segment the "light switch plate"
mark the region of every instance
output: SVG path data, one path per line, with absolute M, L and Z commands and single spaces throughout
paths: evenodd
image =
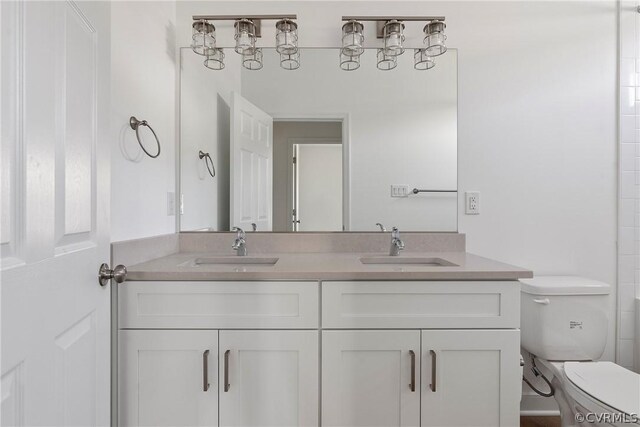
M 409 189 L 408 185 L 391 185 L 391 197 L 407 197 L 409 194 Z
M 465 215 L 480 215 L 480 192 L 474 191 L 469 192 L 465 192 Z

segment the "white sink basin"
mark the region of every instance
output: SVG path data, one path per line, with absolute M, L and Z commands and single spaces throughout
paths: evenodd
M 249 265 L 272 266 L 278 262 L 279 258 L 269 257 L 260 257 L 238 256 L 225 256 L 223 257 L 218 257 L 196 258 L 194 262 L 195 265 L 207 265 L 211 264 L 218 265 Z
M 361 264 L 374 265 L 400 265 L 415 266 L 438 267 L 456 267 L 458 265 L 441 258 L 427 257 L 407 257 L 385 256 L 379 257 L 366 257 L 360 258 Z

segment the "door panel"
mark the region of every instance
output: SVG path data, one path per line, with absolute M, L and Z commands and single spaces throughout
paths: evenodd
M 119 334 L 120 346 L 119 385 L 120 426 L 217 426 L 218 422 L 217 398 L 218 382 L 217 367 L 218 343 L 218 331 L 168 330 L 121 330 Z M 206 382 L 209 386 L 205 388 L 205 370 Z
M 109 425 L 110 341 L 110 289 L 98 286 L 97 266 L 109 260 L 109 151 L 110 78 L 109 73 L 110 5 L 106 2 L 4 2 L 0 3 L 2 22 L 2 150 L 3 178 L 2 191 L 8 190 L 8 199 L 3 196 L 2 215 L 9 211 L 9 219 L 2 222 L 2 399 L 2 425 Z M 3 165 L 12 165 L 6 172 Z
M 322 426 L 381 427 L 404 426 L 418 426 L 420 422 L 420 394 L 419 385 L 420 359 L 419 355 L 420 341 L 420 331 L 372 331 L 323 331 L 322 358 Z M 415 358 L 414 379 L 414 392 L 410 387 L 412 380 L 412 351 Z
M 318 386 L 318 331 L 220 331 L 220 426 L 318 426 Z
M 342 178 L 342 144 L 297 144 L 295 169 L 296 173 L 296 219 L 301 222 L 297 225 L 297 231 L 343 231 L 342 221 L 343 217 L 342 203 L 343 199 L 342 191 L 343 187 Z
M 518 425 L 521 380 L 519 375 L 519 330 L 430 330 L 422 332 L 422 426 L 458 426 L 481 427 L 513 426 Z
M 273 119 L 267 114 L 235 92 L 232 95 L 231 109 L 230 186 L 230 225 L 240 227 L 246 230 L 250 230 L 254 222 L 257 226 L 259 231 L 272 231 L 272 185 L 273 149 L 272 145 L 273 129 Z

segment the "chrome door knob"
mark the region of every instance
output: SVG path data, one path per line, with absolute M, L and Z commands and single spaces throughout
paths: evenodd
M 99 269 L 99 275 L 98 277 L 100 286 L 105 286 L 108 284 L 109 280 L 114 279 L 116 283 L 121 283 L 126 280 L 127 268 L 123 265 L 117 265 L 113 270 L 109 268 L 109 264 L 103 263 Z

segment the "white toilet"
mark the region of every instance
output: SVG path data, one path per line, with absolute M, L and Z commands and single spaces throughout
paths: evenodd
M 640 375 L 626 369 L 611 362 L 597 362 L 604 350 L 607 339 L 610 286 L 604 283 L 578 277 L 560 276 L 540 276 L 533 279 L 521 279 L 521 333 L 522 347 L 534 356 L 538 365 L 544 365 L 553 375 L 551 382 L 555 389 L 555 398 L 560 408 L 563 426 L 640 426 Z

